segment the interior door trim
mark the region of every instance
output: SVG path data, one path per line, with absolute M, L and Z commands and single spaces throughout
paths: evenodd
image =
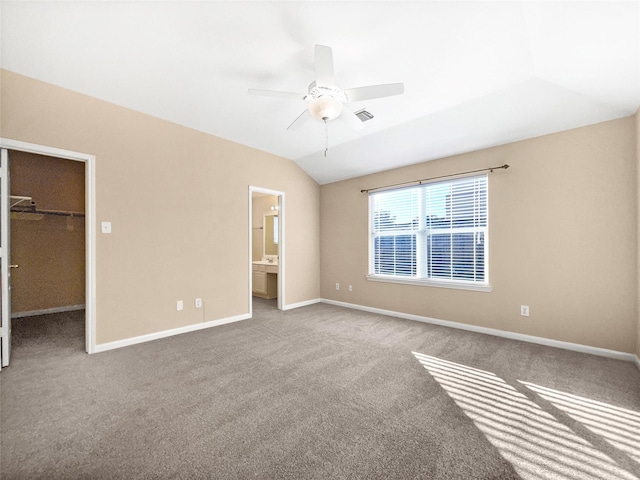
M 0 225 L 1 229 L 0 238 L 0 260 L 1 290 L 0 313 L 1 321 L 0 334 L 2 343 L 1 368 L 7 367 L 10 363 L 11 347 L 11 303 L 10 260 L 10 242 L 9 189 L 9 168 L 8 164 L 9 158 L 7 149 L 1 147 L 0 152 Z

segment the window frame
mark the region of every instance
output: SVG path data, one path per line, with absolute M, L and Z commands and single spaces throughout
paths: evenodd
M 368 204 L 368 272 L 366 279 L 370 281 L 424 286 L 488 292 L 492 290 L 489 279 L 489 179 L 487 174 L 455 178 L 455 179 L 434 181 L 420 184 L 369 193 Z M 484 247 L 483 256 L 484 267 L 483 271 L 484 277 L 483 281 L 430 277 L 420 275 L 427 275 L 428 266 L 427 252 L 427 241 L 433 233 L 427 232 L 424 207 L 424 192 L 430 187 L 437 184 L 448 184 L 462 180 L 471 180 L 484 177 L 486 188 L 485 194 L 486 202 L 486 227 L 467 227 L 449 228 L 454 234 L 456 230 L 464 230 L 457 233 L 469 233 L 464 231 L 472 228 L 475 232 L 482 230 Z M 375 242 L 378 237 L 374 229 L 374 214 L 373 207 L 375 195 L 384 192 L 406 190 L 405 189 L 421 189 L 419 209 L 419 230 L 403 230 L 408 235 L 415 235 L 416 249 L 416 276 L 409 276 L 391 275 L 375 273 Z

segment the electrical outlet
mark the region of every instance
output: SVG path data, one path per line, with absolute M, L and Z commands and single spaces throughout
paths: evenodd
M 195 308 L 201 308 L 202 306 L 202 299 L 200 298 L 196 298 L 195 301 Z
M 340 290 L 340 285 L 341 284 L 337 283 L 335 284 L 335 288 L 337 291 Z
M 177 300 L 177 301 L 176 305 L 177 311 L 182 311 L 184 309 L 184 305 L 183 300 Z
M 353 288 L 352 290 L 352 285 L 349 285 L 348 288 L 349 292 L 352 292 Z
M 529 306 L 525 305 L 521 305 L 521 316 L 528 317 L 529 317 Z

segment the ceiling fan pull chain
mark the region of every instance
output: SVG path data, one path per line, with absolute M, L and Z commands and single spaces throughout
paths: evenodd
M 324 118 L 325 128 L 325 149 L 324 156 L 327 157 L 328 149 L 328 123 L 326 118 Z

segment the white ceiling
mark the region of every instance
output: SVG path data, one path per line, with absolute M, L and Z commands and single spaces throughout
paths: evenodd
M 0 66 L 7 69 L 294 160 L 321 184 L 630 115 L 640 107 L 640 1 L 442 2 L 395 1 L 341 2 L 310 1 L 298 2 L 40 2 L 3 0 L 0 7 L 2 25 Z M 306 107 L 303 101 L 249 95 L 248 88 L 306 92 L 314 76 L 314 44 L 332 46 L 337 85 L 346 88 L 382 83 L 405 82 L 405 94 L 349 105 L 353 110 L 365 107 L 376 117 L 357 133 L 339 120 L 329 123 L 329 154 L 324 158 L 325 131 L 322 122 L 310 121 L 294 132 L 285 129 Z

